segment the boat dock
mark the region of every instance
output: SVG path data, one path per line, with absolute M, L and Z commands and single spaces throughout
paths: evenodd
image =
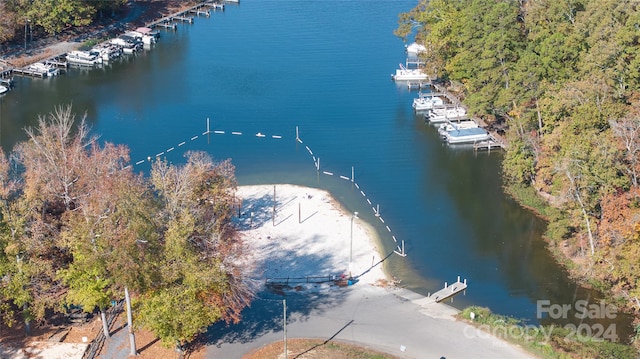
M 213 8 L 215 10 L 224 10 L 224 4 L 217 3 L 213 2 L 208 2 L 210 3 L 205 3 L 205 7 L 206 6 Z
M 405 64 L 407 68 L 423 68 L 425 64 L 425 62 L 423 61 L 418 57 L 413 58 L 407 57 Z
M 9 67 L 10 68 L 0 70 L 0 85 L 2 85 L 10 87 L 13 85 L 13 81 L 12 72 L 13 68 Z
M 492 148 L 493 149 L 503 149 L 505 148 L 504 141 L 501 141 L 498 136 L 496 132 L 491 132 L 490 135 L 490 139 L 485 141 L 481 141 L 473 144 L 475 145 L 473 145 L 475 151 L 485 150 L 490 152 Z
M 461 104 L 458 98 L 450 93 L 442 86 L 436 83 L 431 84 L 435 89 L 439 91 L 440 94 L 444 96 L 454 105 L 459 107 Z
M 183 16 L 179 15 L 181 16 L 174 16 L 170 18 L 172 20 L 176 20 L 184 22 L 193 23 L 193 17 L 187 17 Z
M 467 288 L 467 282 L 465 278 L 464 281 L 460 281 L 460 276 L 458 276 L 457 281 L 449 285 L 445 282 L 444 288 L 432 294 L 429 294 L 426 299 L 430 302 L 441 302 L 446 299 L 451 298 L 457 294 L 466 290 Z
M 30 69 L 26 67 L 22 68 L 17 68 L 13 69 L 13 73 L 17 75 L 24 76 L 43 78 L 47 77 L 47 73 L 43 71 L 33 70 L 35 69 Z
M 175 13 L 146 24 L 146 27 L 153 28 L 158 27 L 173 30 L 177 30 L 177 25 L 174 21 L 193 23 L 195 19 L 191 16 L 187 14 L 194 14 L 197 16 L 201 15 L 206 16 L 210 16 L 209 10 L 202 10 L 203 7 L 213 8 L 215 10 L 224 10 L 224 4 L 214 1 L 200 3 L 182 11 Z
M 210 12 L 207 10 L 193 9 L 192 8 L 189 12 L 198 16 L 202 15 L 207 17 L 210 16 Z
M 407 86 L 410 91 L 413 90 L 419 90 L 426 89 L 432 86 L 430 81 L 407 81 Z
M 44 62 L 46 66 L 47 65 L 53 66 L 59 68 L 68 68 L 69 64 L 66 60 L 66 54 L 60 54 L 62 55 L 55 56 L 41 62 Z
M 167 29 L 177 30 L 177 26 L 175 23 L 171 23 L 167 18 L 167 20 L 149 25 L 155 27 L 159 27 Z

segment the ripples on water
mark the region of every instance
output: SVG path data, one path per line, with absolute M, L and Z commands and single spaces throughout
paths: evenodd
M 96 133 L 104 140 L 129 145 L 134 163 L 186 141 L 181 150 L 206 150 L 218 159 L 232 157 L 241 184 L 287 182 L 329 189 L 350 211 L 359 211 L 363 219 L 375 224 L 387 252 L 394 247 L 386 229 L 373 215 L 370 207 L 348 182 L 317 174 L 305 146 L 295 143 L 295 126 L 300 126 L 301 137 L 321 159 L 322 170 L 349 175 L 354 165 L 357 181 L 374 204 L 380 204 L 383 217 L 398 239 L 406 241 L 407 258 L 392 256 L 386 268 L 409 288 L 426 295 L 460 275 L 469 281 L 468 294 L 454 298 L 457 307 L 473 304 L 488 306 L 499 313 L 536 321 L 536 300 L 548 299 L 553 303 L 574 303 L 577 298 L 596 298 L 598 294 L 576 287 L 550 256 L 540 238 L 546 225 L 502 194 L 500 179 L 500 153 L 480 153 L 444 147 L 433 129 L 412 112 L 411 101 L 417 95 L 390 80 L 390 75 L 404 58 L 404 44 L 392 34 L 397 24 L 397 14 L 415 7 L 415 1 L 262 1 L 244 0 L 240 6 L 227 5 L 225 12 L 212 12 L 211 18 L 197 17 L 193 25 L 179 25 L 177 33 L 163 32 L 159 43 L 151 51 L 104 68 L 88 71 L 70 70 L 68 74 L 49 80 L 18 79 L 15 90 L 0 99 L 1 140 L 5 151 L 24 138 L 23 127 L 36 125 L 38 115 L 50 112 L 55 105 L 72 103 L 79 115 L 85 112 Z M 246 136 L 214 135 L 189 141 L 206 130 L 206 118 L 211 120 L 211 129 L 283 135 L 282 140 Z M 619 332 L 624 333 L 631 328 L 627 317 L 619 316 Z M 164 155 L 171 161 L 181 161 L 183 152 L 176 150 Z M 146 172 L 147 162 L 135 168 Z

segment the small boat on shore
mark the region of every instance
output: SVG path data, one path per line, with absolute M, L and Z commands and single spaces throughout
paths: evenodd
M 0 86 L 0 94 L 3 94 L 9 91 L 9 88 L 5 86 L 1 85 Z
M 483 128 L 475 127 L 477 128 L 458 129 L 446 131 L 442 137 L 449 144 L 460 144 L 475 143 L 488 140 L 491 138 L 489 133 Z
M 444 101 L 442 98 L 433 95 L 420 93 L 418 97 L 413 100 L 412 106 L 415 111 L 423 111 L 430 110 L 434 108 L 444 106 Z
M 92 51 L 85 51 L 75 50 L 68 53 L 66 57 L 68 62 L 76 64 L 94 66 L 92 65 L 101 64 L 103 60 L 99 52 L 91 50 Z
M 464 118 L 467 114 L 465 109 L 460 107 L 454 108 L 435 108 L 428 111 L 424 116 L 426 121 L 433 124 L 438 123 L 442 123 L 453 120 L 459 120 Z
M 392 79 L 396 81 L 414 81 L 427 80 L 427 74 L 423 73 L 421 69 L 407 69 L 403 64 L 399 64 L 400 69 L 396 69 L 396 73 L 391 75 Z

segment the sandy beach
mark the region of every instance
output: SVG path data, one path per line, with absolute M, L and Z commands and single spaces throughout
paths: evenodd
M 288 278 L 346 276 L 350 275 L 357 279 L 359 284 L 373 284 L 386 278 L 376 244 L 377 238 L 374 230 L 365 222 L 353 214 L 347 212 L 331 196 L 328 192 L 318 189 L 285 184 L 267 185 L 238 186 L 237 196 L 243 199 L 239 226 L 244 237 L 251 260 L 254 265 L 250 276 L 255 280 L 264 282 L 267 278 Z M 275 219 L 274 215 L 274 186 L 275 188 Z
M 411 291 L 393 286 L 380 286 L 386 278 L 382 264 L 372 265 L 381 262 L 381 257 L 376 247 L 377 237 L 372 228 L 361 219 L 346 211 L 326 191 L 298 186 L 277 184 L 275 188 L 275 219 L 274 216 L 274 185 L 240 186 L 236 195 L 243 200 L 238 224 L 246 242 L 249 259 L 254 265 L 249 275 L 262 287 L 266 279 L 294 277 L 348 275 L 351 261 L 351 274 L 358 280 L 354 285 L 342 287 L 329 283 L 290 285 L 290 292 L 276 298 L 257 298 L 243 313 L 243 320 L 234 326 L 216 325 L 210 330 L 205 358 L 238 358 L 269 344 L 283 339 L 281 299 L 287 299 L 287 337 L 292 338 L 317 338 L 329 341 L 336 340 L 372 348 L 402 358 L 462 358 L 469 357 L 493 359 L 534 358 L 519 347 L 456 319 L 457 310 L 444 304 L 435 302 Z

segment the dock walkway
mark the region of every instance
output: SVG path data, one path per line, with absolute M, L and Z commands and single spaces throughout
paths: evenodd
M 467 282 L 465 278 L 464 281 L 460 281 L 460 276 L 458 276 L 457 281 L 449 285 L 445 282 L 444 288 L 443 288 L 436 292 L 427 296 L 425 302 L 432 302 L 436 303 L 441 302 L 449 298 L 451 298 L 457 294 L 466 290 L 467 288 Z

